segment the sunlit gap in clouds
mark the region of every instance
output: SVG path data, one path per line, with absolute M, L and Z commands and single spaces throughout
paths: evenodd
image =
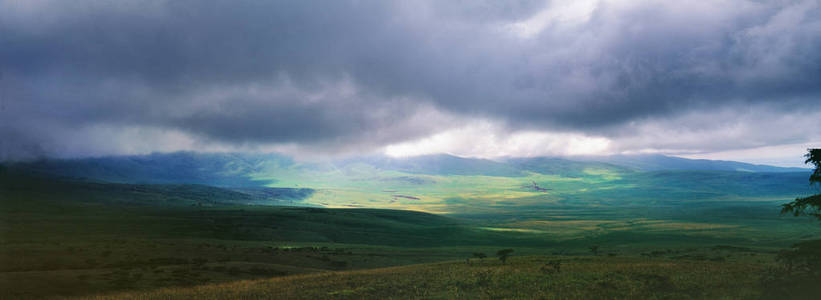
M 542 131 L 520 131 L 508 132 L 500 126 L 491 122 L 481 121 L 461 127 L 444 131 L 424 138 L 392 144 L 384 147 L 384 153 L 389 156 L 396 157 L 403 157 L 441 153 L 445 153 L 459 156 L 483 158 L 512 157 L 555 156 L 578 155 L 598 155 L 610 153 L 611 140 L 607 138 L 590 136 L 573 133 L 561 133 Z
M 552 26 L 563 27 L 567 27 L 581 24 L 589 20 L 599 2 L 596 0 L 581 0 L 579 1 L 556 1 L 551 3 L 538 13 L 525 20 L 505 25 L 504 28 L 515 35 L 523 39 L 532 38 L 537 35 L 547 27 Z

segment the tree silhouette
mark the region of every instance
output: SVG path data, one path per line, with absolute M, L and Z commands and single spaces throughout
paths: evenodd
M 803 215 L 809 215 L 821 219 L 821 194 L 816 194 L 808 197 L 797 198 L 793 201 L 782 206 L 781 214 L 791 213 L 796 216 Z M 808 149 L 808 153 L 804 156 L 808 159 L 804 162 L 813 164 L 815 168 L 809 179 L 810 185 L 818 184 L 821 185 L 821 149 Z
M 473 257 L 478 258 L 481 260 L 486 257 L 487 257 L 485 253 L 473 253 Z
M 505 265 L 507 259 L 514 250 L 512 249 L 505 249 L 497 251 L 496 255 Z
M 764 298 L 785 298 L 815 299 L 821 292 L 821 287 L 818 283 L 821 279 L 821 240 L 800 241 L 788 249 L 780 251 L 775 259 L 783 266 L 779 269 L 771 269 L 762 280 L 765 292 Z M 797 198 L 791 202 L 783 205 L 781 213 L 790 213 L 796 216 L 803 215 L 809 215 L 821 220 L 821 193 L 807 197 Z M 821 184 L 821 149 L 808 149 L 805 163 L 812 163 L 815 168 L 809 179 L 810 185 Z

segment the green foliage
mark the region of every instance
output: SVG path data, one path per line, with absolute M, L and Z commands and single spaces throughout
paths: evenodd
M 782 205 L 782 214 L 791 213 L 796 216 L 803 215 L 807 215 L 815 217 L 821 220 L 821 193 L 807 197 L 801 197 L 797 198 L 792 202 Z M 815 168 L 809 179 L 810 185 L 821 184 L 821 149 L 808 149 L 808 153 L 804 156 L 808 159 L 804 162 L 808 164 L 814 164 Z
M 773 269 L 762 279 L 762 283 L 767 287 L 769 297 L 805 298 L 809 299 L 817 297 L 821 290 L 818 284 L 821 279 L 821 240 L 799 242 L 789 249 L 780 251 L 776 259 L 780 264 L 780 268 Z M 803 215 L 809 215 L 821 220 L 821 193 L 807 197 L 797 198 L 792 202 L 783 205 L 781 214 L 790 213 L 796 216 Z M 812 163 L 815 168 L 809 179 L 810 185 L 821 184 L 821 149 L 808 149 L 805 163 Z
M 808 153 L 804 156 L 807 158 L 804 163 L 812 163 L 815 167 L 815 169 L 809 180 L 812 184 L 816 183 L 821 184 L 821 148 L 817 149 L 808 149 Z
M 794 216 L 807 215 L 815 217 L 821 220 L 821 194 L 812 195 L 812 196 L 796 198 L 793 202 L 782 205 L 782 214 L 790 213 L 794 215 Z
M 482 259 L 487 257 L 485 253 L 477 252 L 478 253 L 473 253 L 473 257 L 477 258 Z

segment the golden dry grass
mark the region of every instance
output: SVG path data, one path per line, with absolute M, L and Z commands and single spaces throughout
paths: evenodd
M 761 294 L 756 285 L 764 266 L 760 264 L 747 263 L 662 260 L 636 258 L 594 257 L 513 257 L 506 266 L 495 260 L 474 261 L 471 265 L 464 262 L 453 262 L 396 267 L 368 270 L 299 275 L 259 280 L 250 280 L 185 288 L 173 288 L 95 296 L 89 299 L 619 299 L 741 299 L 756 298 Z M 556 272 L 546 264 L 555 259 L 561 259 L 561 272 Z

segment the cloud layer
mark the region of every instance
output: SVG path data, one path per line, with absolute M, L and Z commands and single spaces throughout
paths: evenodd
M 289 149 L 299 153 L 341 154 L 410 146 L 480 156 L 584 152 L 581 146 L 572 146 L 571 139 L 606 140 L 605 152 L 701 153 L 820 141 L 821 91 L 821 8 L 817 1 L 717 1 L 694 3 L 663 1 L 464 1 L 319 1 L 0 1 L 0 147 L 0 160 L 42 156 L 77 156 L 181 150 Z M 423 142 L 460 131 L 461 147 Z M 516 152 L 517 143 L 530 150 Z

